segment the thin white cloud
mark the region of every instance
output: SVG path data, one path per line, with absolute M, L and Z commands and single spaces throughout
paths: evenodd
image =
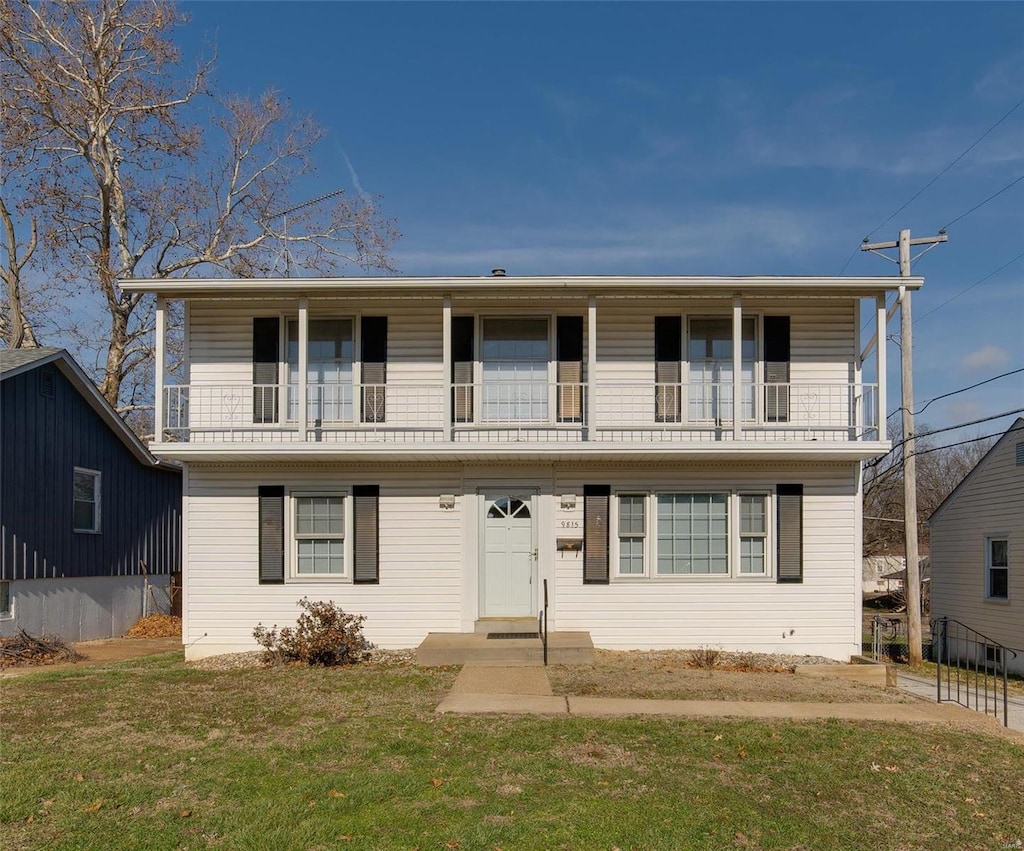
M 987 71 L 979 78 L 974 87 L 975 93 L 984 98 L 995 99 L 1014 98 L 1008 107 L 1019 98 L 1024 82 L 1024 49 L 1000 58 L 990 65 Z
M 995 346 L 985 346 L 968 354 L 963 360 L 961 366 L 966 371 L 976 371 L 984 369 L 1005 366 L 1010 360 L 1010 354 L 1005 350 Z
M 338 149 L 347 167 L 353 186 L 361 199 L 367 204 L 372 205 L 373 201 L 372 197 L 363 189 L 359 177 L 344 148 L 338 143 Z

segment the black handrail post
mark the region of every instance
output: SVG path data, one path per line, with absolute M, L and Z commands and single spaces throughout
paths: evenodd
M 936 675 L 937 703 L 941 703 L 942 696 L 941 693 L 941 670 L 944 657 L 946 622 L 946 617 L 941 619 L 941 633 L 939 645 L 936 649 L 938 650 L 938 657 L 936 660 Z M 933 648 L 935 648 L 935 643 L 933 638 Z
M 1007 678 L 1007 660 L 1005 657 L 1007 651 L 1004 648 L 1001 652 L 1002 660 L 1003 699 L 1004 727 L 1008 727 L 1008 706 L 1007 689 L 1008 685 Z

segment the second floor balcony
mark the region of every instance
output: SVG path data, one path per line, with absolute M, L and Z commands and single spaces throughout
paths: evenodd
M 346 381 L 303 384 L 209 384 L 171 385 L 164 388 L 164 417 L 158 443 L 249 443 L 424 444 L 457 446 L 471 443 L 676 444 L 808 441 L 851 443 L 878 441 L 877 389 L 875 384 L 727 381 L 573 383 L 533 379 L 471 383 L 436 382 L 371 384 Z

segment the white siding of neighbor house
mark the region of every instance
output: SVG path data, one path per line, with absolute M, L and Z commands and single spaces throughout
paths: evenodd
M 367 638 L 385 647 L 414 647 L 430 632 L 471 632 L 477 613 L 480 492 L 503 487 L 537 489 L 538 579 L 549 581 L 551 630 L 589 630 L 597 647 L 626 649 L 710 646 L 768 652 L 809 653 L 843 660 L 860 650 L 856 470 L 852 464 L 774 471 L 762 468 L 655 467 L 571 468 L 458 465 L 380 469 L 190 467 L 187 502 L 186 645 L 189 658 L 256 648 L 250 633 L 254 625 L 293 624 L 298 598 L 332 599 L 347 611 L 366 615 Z M 614 491 L 765 489 L 781 482 L 804 482 L 804 583 L 780 585 L 770 578 L 613 579 L 609 585 L 582 585 L 582 555 L 556 552 L 556 538 L 582 536 L 584 484 L 610 484 Z M 364 483 L 380 484 L 380 585 L 288 581 L 283 586 L 258 584 L 258 485 L 283 484 L 292 491 Z M 438 507 L 442 492 L 456 495 L 454 511 Z M 562 494 L 577 495 L 576 509 L 561 509 Z
M 1016 650 L 1019 656 L 1009 664 L 1011 668 L 1024 675 L 1024 466 L 1017 466 L 1015 459 L 1016 445 L 1024 441 L 1024 431 L 1009 435 L 986 457 L 935 517 L 931 529 L 931 611 L 934 618 L 945 616 L 960 621 L 991 639 Z M 985 538 L 1006 535 L 1009 540 L 1009 601 L 986 600 Z

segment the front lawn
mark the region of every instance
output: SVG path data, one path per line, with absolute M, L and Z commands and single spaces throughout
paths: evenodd
M 130 663 L 2 680 L 0 848 L 197 849 L 713 849 L 746 848 L 854 849 L 1019 848 L 1024 838 L 1024 747 L 1001 738 L 937 728 L 831 722 L 795 723 L 719 720 L 544 718 L 439 716 L 432 711 L 456 677 L 454 670 L 372 666 L 343 669 L 195 670 L 175 654 Z

